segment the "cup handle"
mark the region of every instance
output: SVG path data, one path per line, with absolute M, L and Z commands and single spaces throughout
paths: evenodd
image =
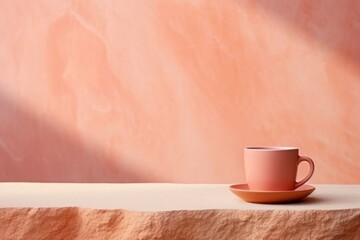
M 315 166 L 313 161 L 310 157 L 304 156 L 299 156 L 298 161 L 298 165 L 303 161 L 304 161 L 308 162 L 310 166 L 310 170 L 308 174 L 304 179 L 299 182 L 296 182 L 295 187 L 296 188 L 300 187 L 302 185 L 308 181 L 312 176 L 313 175 Z

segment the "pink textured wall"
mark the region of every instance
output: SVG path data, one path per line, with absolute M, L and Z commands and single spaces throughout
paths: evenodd
M 0 0 L 0 181 L 87 181 L 127 182 L 150 181 L 205 182 L 244 182 L 242 148 L 248 145 L 291 145 L 301 147 L 301 153 L 314 157 L 317 167 L 312 183 L 360 183 L 360 0 L 334 1 L 279 0 L 271 1 L 232 0 L 224 1 L 193 0 L 113 1 L 24 1 Z M 302 166 L 300 177 L 305 174 L 306 166 Z

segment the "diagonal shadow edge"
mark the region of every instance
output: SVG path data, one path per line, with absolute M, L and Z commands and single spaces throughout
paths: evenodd
M 83 145 L 79 136 L 75 135 L 70 136 L 67 131 L 56 125 L 43 119 L 37 114 L 32 112 L 13 100 L 0 88 L 0 181 L 29 182 L 141 182 L 149 181 L 141 174 L 133 169 L 123 168 L 121 165 L 121 159 L 111 156 L 93 143 L 89 148 Z

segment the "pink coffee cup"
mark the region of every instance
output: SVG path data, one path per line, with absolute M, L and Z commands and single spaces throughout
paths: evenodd
M 294 190 L 308 181 L 314 173 L 314 163 L 311 158 L 304 156 L 299 156 L 299 149 L 291 147 L 246 147 L 244 150 L 245 173 L 248 185 L 250 190 L 271 191 L 275 191 Z M 296 183 L 296 178 L 298 169 L 298 165 L 303 161 L 309 162 L 310 167 L 310 171 L 304 179 Z

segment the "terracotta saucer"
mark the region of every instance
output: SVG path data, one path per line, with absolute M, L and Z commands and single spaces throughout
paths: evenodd
M 306 197 L 312 193 L 315 189 L 315 187 L 310 185 L 303 185 L 292 191 L 263 191 L 249 190 L 248 185 L 246 184 L 238 184 L 234 185 L 230 185 L 230 191 L 247 202 L 256 203 L 286 203 L 298 201 Z

